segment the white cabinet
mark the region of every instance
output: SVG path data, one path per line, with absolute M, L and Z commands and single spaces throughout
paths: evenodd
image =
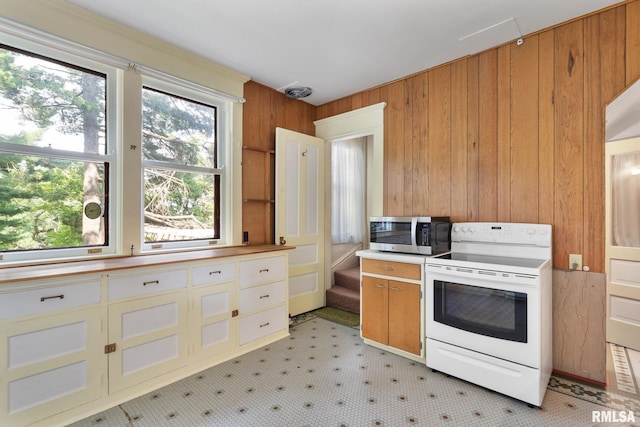
M 237 317 L 237 262 L 226 262 L 224 263 L 208 263 L 191 267 L 191 285 L 190 298 L 191 302 L 189 331 L 191 335 L 192 353 L 194 359 L 208 358 L 212 360 L 221 359 L 232 351 L 237 340 L 237 323 L 233 317 Z
M 135 257 L 123 261 L 124 265 L 97 273 L 87 274 L 81 271 L 96 271 L 84 265 L 74 274 L 66 274 L 65 279 L 47 279 L 45 272 L 40 280 L 3 281 L 0 273 L 0 426 L 62 426 L 148 392 L 284 337 L 288 336 L 288 306 L 287 255 L 281 248 L 271 247 L 267 250 L 243 248 L 241 254 L 231 248 L 229 255 L 149 265 L 146 256 L 137 267 Z
M 287 274 L 287 264 L 285 256 L 270 257 L 261 258 L 239 262 L 239 267 L 240 271 L 239 278 L 239 287 L 243 288 L 257 284 L 275 281 L 284 279 Z
M 99 399 L 105 394 L 102 385 L 106 372 L 106 367 L 103 348 L 106 337 L 103 329 L 104 311 L 100 306 L 100 283 L 97 279 L 69 285 L 46 286 L 38 283 L 25 285 L 26 291 L 0 293 L 0 303 L 2 316 L 6 321 L 0 324 L 0 381 L 2 389 L 0 407 L 0 425 L 7 426 L 30 424 L 53 414 L 69 410 Z M 21 316 L 34 313 L 38 315 L 29 317 Z
M 115 351 L 109 354 L 109 392 L 113 393 L 144 382 L 177 369 L 186 363 L 187 337 L 187 317 L 186 290 L 168 294 L 109 305 L 109 345 L 115 347 Z
M 239 326 L 239 346 L 252 345 L 256 347 L 262 344 L 262 338 L 276 334 L 288 334 L 288 303 L 287 298 L 288 292 L 286 284 L 287 260 L 285 256 L 270 257 L 239 262 L 240 273 L 239 278 L 239 310 L 240 315 Z

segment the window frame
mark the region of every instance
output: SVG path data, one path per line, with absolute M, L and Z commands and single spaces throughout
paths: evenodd
M 228 244 L 229 240 L 225 224 L 228 213 L 225 202 L 228 189 L 227 185 L 228 179 L 227 175 L 229 168 L 225 166 L 229 162 L 228 154 L 230 150 L 230 126 L 229 119 L 231 108 L 229 102 L 204 89 L 183 82 L 179 79 L 173 79 L 169 76 L 153 76 L 143 70 L 139 95 L 142 99 L 142 90 L 146 88 L 209 106 L 214 107 L 216 112 L 215 136 L 217 155 L 217 168 L 209 168 L 158 161 L 144 159 L 142 149 L 140 150 L 141 166 L 141 176 L 144 177 L 144 172 L 147 167 L 193 173 L 203 173 L 220 176 L 219 197 L 219 239 L 200 239 L 177 241 L 151 242 L 147 243 L 144 238 L 144 178 L 142 178 L 142 188 L 140 194 L 140 241 L 142 253 L 152 253 L 165 251 L 208 248 L 214 245 Z M 142 145 L 142 134 L 140 143 Z
M 94 246 L 82 246 L 70 248 L 54 248 L 16 251 L 8 251 L 0 253 L 0 266 L 38 262 L 43 260 L 62 261 L 109 256 L 118 254 L 119 234 L 113 222 L 117 222 L 118 200 L 113 194 L 119 183 L 119 169 L 117 127 L 118 90 L 120 77 L 116 67 L 107 63 L 94 60 L 80 54 L 70 52 L 62 46 L 58 47 L 50 46 L 54 43 L 41 43 L 6 33 L 0 26 L 0 43 L 17 50 L 26 55 L 31 55 L 59 64 L 64 64 L 76 69 L 85 69 L 105 76 L 105 142 L 106 148 L 104 154 L 98 154 L 33 146 L 27 146 L 0 142 L 0 151 L 30 156 L 52 157 L 76 161 L 94 161 L 98 163 L 108 164 L 104 196 L 107 203 L 105 214 L 105 234 L 107 241 L 104 245 Z

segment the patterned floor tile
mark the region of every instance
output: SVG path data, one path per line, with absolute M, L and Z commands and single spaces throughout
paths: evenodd
M 598 395 L 597 389 L 572 383 L 553 377 L 541 408 L 530 408 L 527 404 L 441 373 L 433 372 L 424 365 L 364 344 L 358 330 L 316 318 L 293 324 L 290 337 L 214 367 L 77 423 L 72 427 L 107 426 L 163 427 L 232 426 L 415 426 L 575 426 L 600 425 L 592 423 L 592 412 L 632 407 L 640 422 L 638 400 L 617 401 L 606 394 Z

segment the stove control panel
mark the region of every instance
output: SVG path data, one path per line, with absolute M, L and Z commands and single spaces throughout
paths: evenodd
M 545 224 L 509 223 L 471 222 L 454 223 L 451 230 L 451 242 L 458 242 L 497 243 L 503 244 L 521 244 L 550 247 L 552 243 L 551 225 Z

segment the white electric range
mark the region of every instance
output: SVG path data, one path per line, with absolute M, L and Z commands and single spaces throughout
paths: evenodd
M 536 406 L 541 405 L 552 370 L 552 232 L 550 224 L 488 223 L 453 223 L 451 235 L 451 253 L 428 258 L 425 265 L 425 307 L 426 363 L 428 367 L 502 393 Z

